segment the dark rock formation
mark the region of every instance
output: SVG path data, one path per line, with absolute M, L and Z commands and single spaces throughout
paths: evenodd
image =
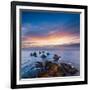
M 79 71 L 75 68 L 72 68 L 71 65 L 64 63 L 58 64 L 47 61 L 45 67 L 47 70 L 45 71 L 41 71 L 43 72 L 39 73 L 38 77 L 54 77 L 67 76 L 72 76 L 78 72 Z
M 34 57 L 37 57 L 37 53 L 35 51 L 33 54 Z
M 47 56 L 49 56 L 51 54 L 47 52 Z
M 40 50 L 39 53 L 40 54 L 41 54 Z
M 67 77 L 69 74 L 70 76 L 73 75 L 79 71 L 74 67 L 73 68 L 70 64 L 62 63 L 61 62 L 62 69 L 63 67 L 63 71 Z
M 47 56 L 44 54 L 42 54 L 41 57 L 43 59 L 45 59 Z
M 55 60 L 53 61 L 58 61 L 60 59 L 58 58 L 62 58 L 56 54 L 55 54 L 53 58 Z

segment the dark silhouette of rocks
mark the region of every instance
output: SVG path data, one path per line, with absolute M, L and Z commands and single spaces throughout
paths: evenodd
M 78 72 L 78 71 L 74 66 L 73 68 L 70 64 L 62 63 L 61 64 L 64 70 L 64 72 L 67 72 L 65 74 L 73 75 L 74 74 Z
M 73 67 L 68 64 L 64 63 L 58 64 L 50 62 L 46 62 L 45 68 L 48 70 L 44 71 L 41 71 L 43 72 L 39 73 L 38 77 L 54 77 L 67 76 L 72 76 L 78 72 L 79 71 L 75 68 L 71 68 Z
M 49 54 L 51 53 L 47 53 L 47 56 L 51 55 Z
M 31 53 L 30 56 L 32 56 L 37 57 L 37 53 L 35 52 L 33 53 Z
M 48 69 L 51 67 L 52 63 L 51 61 L 46 61 L 45 64 L 45 68 Z
M 42 54 L 41 57 L 43 59 L 45 59 L 47 56 L 44 54 Z
M 39 53 L 40 54 L 41 54 L 40 50 Z
M 37 53 L 35 52 L 30 54 L 32 55 L 31 56 L 37 57 Z
M 58 58 L 62 58 L 56 54 L 55 54 L 53 58 L 55 60 L 53 61 L 58 61 L 60 59 Z

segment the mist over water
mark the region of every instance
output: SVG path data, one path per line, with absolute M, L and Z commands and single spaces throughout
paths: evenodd
M 80 73 L 80 48 L 78 47 L 71 47 L 73 48 L 64 49 L 60 48 L 62 49 L 38 49 L 40 50 L 36 49 L 22 49 L 21 52 L 21 74 L 20 72 L 21 78 L 25 75 L 27 76 L 29 71 L 30 75 L 31 73 L 31 77 L 33 77 L 33 75 L 37 75 L 37 69 L 35 68 L 35 64 L 37 61 L 44 62 L 44 60 L 42 60 L 41 55 L 40 56 L 39 51 L 45 51 L 45 53 L 49 52 L 51 54 L 45 58 L 49 61 L 53 61 L 53 55 L 56 54 L 59 56 L 61 56 L 60 60 L 56 63 L 60 63 L 63 62 L 71 64 L 76 67 L 79 71 L 77 75 L 81 74 Z M 30 54 L 34 52 L 38 53 L 37 54 L 37 57 L 31 57 Z

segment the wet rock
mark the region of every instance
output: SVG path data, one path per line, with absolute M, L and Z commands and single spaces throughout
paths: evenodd
M 43 76 L 48 77 L 56 77 L 63 76 L 63 74 L 61 70 L 59 65 L 51 62 L 47 62 L 46 65 L 46 67 L 48 67 L 47 71 L 43 72 L 39 74 L 39 77 L 45 77 Z
M 39 53 L 40 54 L 41 54 L 40 50 Z
M 61 64 L 62 68 L 64 73 L 65 73 L 65 76 L 69 76 L 70 74 L 70 76 L 75 74 L 79 71 L 74 67 L 73 68 L 70 64 L 62 63 Z
M 34 57 L 37 57 L 37 53 L 35 51 L 33 54 Z
M 56 54 L 55 54 L 53 58 L 55 60 L 53 61 L 58 61 L 60 59 L 58 58 L 62 58 Z
M 45 59 L 47 56 L 44 54 L 42 54 L 41 57 L 43 59 Z
M 60 68 L 58 64 L 52 64 L 48 70 L 49 75 L 52 76 L 60 76 Z
M 42 62 L 36 62 L 35 66 L 37 67 L 35 68 L 43 68 L 44 67 Z
M 50 77 L 48 73 L 46 72 L 42 72 L 37 76 L 40 77 Z
M 52 63 L 51 61 L 46 61 L 45 64 L 45 68 L 48 69 L 51 67 Z
M 51 55 L 49 54 L 51 53 L 47 53 L 47 56 Z
M 62 63 L 58 64 L 50 62 L 51 61 L 46 61 L 45 66 L 46 71 L 42 71 L 41 74 L 40 72 L 38 76 L 41 77 L 54 77 L 67 76 L 72 76 L 78 72 L 78 70 L 74 67 L 73 67 L 70 65 L 66 63 Z

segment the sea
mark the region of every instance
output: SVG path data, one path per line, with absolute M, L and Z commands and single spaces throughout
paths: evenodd
M 72 47 L 74 48 L 69 49 L 71 48 L 65 49 L 67 48 L 63 49 L 62 48 L 60 49 L 21 49 L 21 58 L 20 63 L 21 61 L 20 66 L 20 77 L 23 78 L 33 78 L 37 77 L 38 73 L 40 72 L 40 68 L 36 68 L 35 66 L 36 62 L 44 62 L 44 59 L 41 58 L 42 53 L 40 54 L 39 52 L 43 52 L 44 51 L 45 56 L 48 52 L 49 54 L 46 58 L 46 60 L 50 61 L 55 62 L 53 59 L 53 56 L 56 54 L 61 57 L 58 61 L 58 62 L 55 63 L 62 63 L 62 62 L 70 64 L 79 70 L 79 73 L 78 71 L 77 75 L 80 75 L 80 52 L 80 48 Z M 33 53 L 36 52 L 37 56 L 38 57 L 31 56 L 31 53 Z

